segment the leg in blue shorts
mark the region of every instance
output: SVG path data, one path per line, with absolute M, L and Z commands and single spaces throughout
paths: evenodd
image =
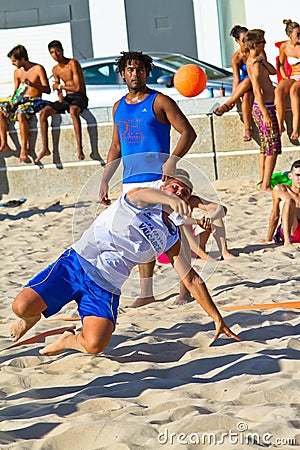
M 13 303 L 13 311 L 20 318 L 11 325 L 10 333 L 13 341 L 17 341 L 40 320 L 42 314 L 47 317 L 56 313 L 66 304 L 73 300 L 77 302 L 78 308 L 83 324 L 82 332 L 75 334 L 71 331 L 67 331 L 61 335 L 57 341 L 41 350 L 42 355 L 56 355 L 67 349 L 72 349 L 87 353 L 96 354 L 102 352 L 108 344 L 115 327 L 119 296 L 103 289 L 92 281 L 83 270 L 76 253 L 73 249 L 69 249 L 46 269 L 33 278 L 17 296 Z

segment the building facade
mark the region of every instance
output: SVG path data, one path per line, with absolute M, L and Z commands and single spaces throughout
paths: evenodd
M 231 56 L 236 47 L 229 33 L 233 25 L 240 24 L 252 28 L 263 28 L 266 32 L 266 50 L 270 61 L 274 64 L 277 53 L 275 42 L 286 39 L 282 19 L 300 20 L 296 15 L 298 5 L 295 0 L 286 0 L 283 6 L 279 0 L 109 0 L 51 0 L 10 0 L 10 2 L 0 1 L 0 96 L 9 94 L 7 85 L 12 85 L 12 77 L 13 69 L 6 55 L 13 46 L 22 43 L 27 49 L 31 60 L 43 64 L 50 76 L 53 62 L 48 53 L 47 44 L 54 39 L 62 40 L 66 56 L 72 56 L 80 60 L 88 58 L 118 54 L 123 50 L 164 51 L 184 53 L 223 67 L 230 67 Z

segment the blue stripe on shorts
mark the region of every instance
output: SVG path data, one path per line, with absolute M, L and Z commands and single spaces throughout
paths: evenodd
M 68 303 L 74 299 L 78 305 L 78 312 L 82 320 L 86 316 L 92 316 L 105 318 L 116 324 L 120 296 L 107 291 L 93 281 L 85 272 L 80 262 L 79 255 L 71 248 L 65 251 L 57 260 L 29 281 L 25 287 L 29 287 L 39 294 L 47 305 L 47 309 L 42 313 L 46 318 L 58 312 Z

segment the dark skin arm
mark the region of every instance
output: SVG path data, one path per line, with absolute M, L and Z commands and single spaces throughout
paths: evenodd
M 175 101 L 166 95 L 158 94 L 154 103 L 154 112 L 157 120 L 163 123 L 170 124 L 180 135 L 179 139 L 171 155 L 162 167 L 163 172 L 162 179 L 164 182 L 168 176 L 174 175 L 176 170 L 176 164 L 180 158 L 182 158 L 190 149 L 196 138 L 196 133 L 192 126 Z
M 116 125 L 114 124 L 112 140 L 109 150 L 106 164 L 102 178 L 100 188 L 99 194 L 99 198 L 101 203 L 107 206 L 112 202 L 108 197 L 109 182 L 111 178 L 117 169 L 120 163 L 121 153 L 121 148 L 119 139 L 116 127 Z M 119 101 L 113 106 L 113 118 L 119 102 Z

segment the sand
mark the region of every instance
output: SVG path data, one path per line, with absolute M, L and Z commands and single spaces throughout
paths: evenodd
M 27 339 L 42 333 L 47 334 L 39 341 L 3 350 L 12 344 L 9 335 L 9 325 L 14 319 L 10 304 L 25 282 L 56 258 L 72 241 L 72 227 L 75 199 L 67 196 L 38 203 L 32 198 L 19 207 L 0 210 L 1 260 L 0 360 L 1 418 L 0 449 L 55 449 L 59 450 L 100 449 L 215 449 L 230 450 L 270 448 L 291 449 L 300 445 L 300 422 L 299 417 L 300 375 L 299 248 L 286 250 L 281 247 L 261 245 L 260 240 L 266 237 L 268 218 L 271 206 L 271 195 L 255 192 L 253 181 L 215 182 L 219 197 L 229 209 L 226 222 L 229 248 L 238 257 L 233 260 L 219 261 L 206 281 L 210 292 L 228 324 L 244 341 L 239 342 L 223 337 L 211 346 L 214 335 L 213 323 L 195 301 L 184 306 L 174 305 L 178 290 L 178 280 L 170 266 L 157 266 L 158 290 L 156 303 L 137 309 L 130 306 L 139 291 L 136 272 L 121 300 L 118 325 L 109 345 L 103 354 L 95 356 L 69 352 L 53 357 L 40 356 L 39 349 L 57 338 L 52 331 L 72 325 L 80 329 L 75 303 L 71 303 L 52 320 L 42 320 L 21 339 Z M 80 203 L 79 214 L 81 223 L 87 222 L 85 214 L 88 209 L 96 210 L 92 199 Z M 198 260 L 194 266 L 205 274 L 203 262 Z M 259 306 L 266 303 L 274 305 L 270 310 Z M 245 309 L 226 310 L 225 307 L 241 307 Z M 281 302 L 295 302 L 284 307 Z M 61 318 L 74 319 L 67 322 Z

